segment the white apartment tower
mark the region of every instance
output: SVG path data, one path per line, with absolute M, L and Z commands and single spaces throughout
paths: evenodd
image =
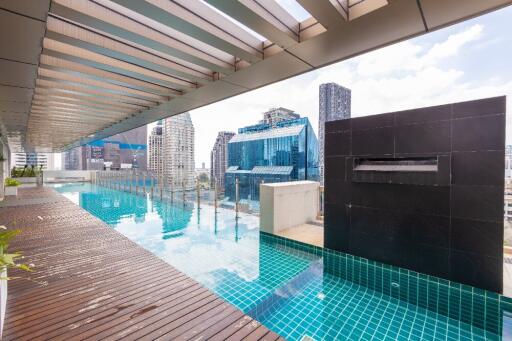
M 54 153 L 12 153 L 11 158 L 12 162 L 15 167 L 33 166 L 38 168 L 41 167 L 46 170 L 51 170 L 55 169 L 54 157 Z
M 168 184 L 174 188 L 179 189 L 185 187 L 185 189 L 194 189 L 196 184 L 195 170 L 194 147 L 194 127 L 189 113 L 187 112 L 182 114 L 176 115 L 169 118 L 165 119 L 163 133 L 163 172 Z
M 223 131 L 218 133 L 214 146 L 211 152 L 211 157 L 210 178 L 212 186 L 216 183 L 218 192 L 223 194 L 224 190 L 224 180 L 225 172 L 227 168 L 228 160 L 228 143 L 235 134 L 234 132 Z
M 320 85 L 319 90 L 319 167 L 320 183 L 324 185 L 324 153 L 325 131 L 325 122 L 344 119 L 349 119 L 351 116 L 351 90 L 339 85 L 335 83 L 326 83 Z
M 158 177 L 163 176 L 164 172 L 163 147 L 163 126 L 162 121 L 158 121 L 156 126 L 152 130 L 149 136 L 148 147 L 148 153 L 149 151 L 148 160 L 148 170 L 152 172 L 158 176 Z

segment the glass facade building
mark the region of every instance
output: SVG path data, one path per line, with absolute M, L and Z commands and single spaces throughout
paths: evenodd
M 231 201 L 235 201 L 236 191 L 236 178 L 239 182 L 239 199 L 244 200 L 259 200 L 259 185 L 263 182 L 267 183 L 300 180 L 318 180 L 318 141 L 307 117 L 278 122 L 272 125 L 266 123 L 240 128 L 239 133 L 232 138 L 228 145 L 228 168 L 225 175 L 225 195 Z

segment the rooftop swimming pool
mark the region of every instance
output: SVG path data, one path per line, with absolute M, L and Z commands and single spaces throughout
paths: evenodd
M 269 235 L 259 231 L 259 217 L 243 214 L 236 220 L 234 211 L 215 208 L 203 204 L 199 210 L 194 203 L 164 202 L 142 194 L 137 195 L 88 184 L 53 185 L 56 190 L 130 239 L 196 280 L 269 328 L 289 340 L 319 340 L 512 340 L 512 300 L 497 294 L 399 268 Z

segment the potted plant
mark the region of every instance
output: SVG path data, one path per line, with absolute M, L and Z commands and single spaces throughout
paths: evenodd
M 18 180 L 11 178 L 6 178 L 5 181 L 5 195 L 8 196 L 17 196 L 17 187 L 21 185 L 21 184 Z
M 14 268 L 26 271 L 32 271 L 32 265 L 28 265 L 17 262 L 21 258 L 21 253 L 17 252 L 11 253 L 8 250 L 10 241 L 22 231 L 18 230 L 9 230 L 4 226 L 0 226 L 0 340 L 2 337 L 4 320 L 5 316 L 7 299 L 7 281 L 19 277 L 8 277 L 7 272 L 8 268 Z

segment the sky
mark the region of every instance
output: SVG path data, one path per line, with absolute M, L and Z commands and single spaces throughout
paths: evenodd
M 512 6 L 438 31 L 393 45 L 283 81 L 194 110 L 190 112 L 195 129 L 195 156 L 197 168 L 204 162 L 209 168 L 211 150 L 218 132 L 224 130 L 236 132 L 238 128 L 256 123 L 262 118 L 262 113 L 273 107 L 285 107 L 309 118 L 314 130 L 318 132 L 318 108 L 319 84 L 333 82 L 352 89 L 352 117 L 364 116 L 399 110 L 502 95 L 508 95 L 507 107 L 509 113 L 512 106 Z M 512 143 L 512 121 L 507 119 L 507 143 Z

